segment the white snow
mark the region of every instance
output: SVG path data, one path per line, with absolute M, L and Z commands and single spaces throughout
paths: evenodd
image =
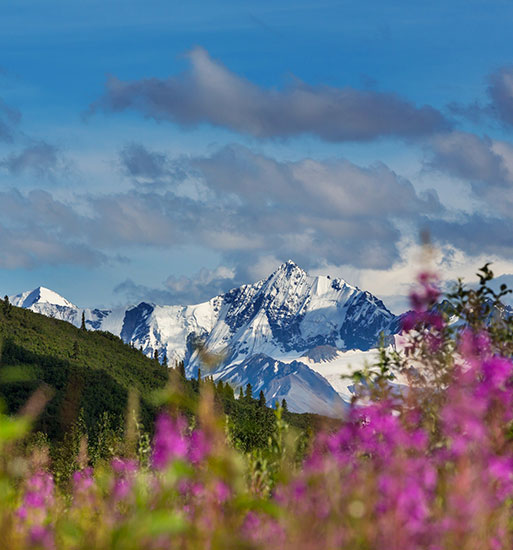
M 329 361 L 316 362 L 306 357 L 284 359 L 280 359 L 284 362 L 290 362 L 294 360 L 300 361 L 326 378 L 332 386 L 342 398 L 345 402 L 350 402 L 352 395 L 351 387 L 354 382 L 349 378 L 345 378 L 352 375 L 355 371 L 363 369 L 367 365 L 371 365 L 375 364 L 378 358 L 378 354 L 377 350 L 362 351 L 358 350 L 351 350 L 346 352 L 338 351 L 336 359 Z
M 16 306 L 28 309 L 35 304 L 48 304 L 71 308 L 78 309 L 76 306 L 55 292 L 47 288 L 41 286 L 31 291 L 28 291 L 10 298 L 11 303 Z

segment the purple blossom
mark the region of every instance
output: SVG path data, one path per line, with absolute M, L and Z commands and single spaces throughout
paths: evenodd
M 222 481 L 218 481 L 215 485 L 214 490 L 215 497 L 217 501 L 221 504 L 225 502 L 229 499 L 231 495 L 231 491 L 229 487 L 226 483 Z
M 173 460 L 186 458 L 188 453 L 189 447 L 188 442 L 184 434 L 186 424 L 184 420 L 180 418 L 172 418 L 166 414 L 160 414 L 156 423 L 156 431 L 153 445 L 152 464 L 155 469 L 161 470 L 167 467 Z
M 46 526 L 36 525 L 31 527 L 29 532 L 30 542 L 33 547 L 37 547 L 42 548 L 46 550 L 53 550 L 55 547 L 53 532 Z
M 124 458 L 115 457 L 111 462 L 111 466 L 114 472 L 121 475 L 126 475 L 135 474 L 138 470 L 138 464 L 137 460 Z
M 111 462 L 111 466 L 115 476 L 112 491 L 112 497 L 115 502 L 126 500 L 130 496 L 135 480 L 135 475 L 138 470 L 138 463 L 133 459 L 115 457 Z
M 54 483 L 53 476 L 49 473 L 45 471 L 38 471 L 30 477 L 26 485 L 26 487 L 23 502 L 23 507 L 26 509 L 45 509 L 51 506 L 54 501 Z
M 189 441 L 188 456 L 189 460 L 194 464 L 201 462 L 206 457 L 210 450 L 211 445 L 206 436 L 203 430 L 194 430 L 190 437 Z
M 20 521 L 28 526 L 28 531 L 30 542 L 33 547 L 42 548 L 46 550 L 51 550 L 55 547 L 52 527 L 48 520 L 55 501 L 53 476 L 49 473 L 40 469 L 32 475 L 26 482 L 22 505 L 17 508 L 16 515 Z
M 91 489 L 94 484 L 93 475 L 93 470 L 90 466 L 82 470 L 75 471 L 72 476 L 73 486 L 75 494 L 82 494 L 86 493 Z

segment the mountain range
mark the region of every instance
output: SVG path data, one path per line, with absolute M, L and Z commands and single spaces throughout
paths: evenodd
M 235 387 L 244 387 L 250 383 L 256 396 L 262 390 L 269 405 L 286 398 L 290 411 L 316 413 L 335 416 L 342 415 L 351 395 L 351 382 L 340 377 L 350 372 L 350 366 L 361 366 L 364 360 L 372 362 L 382 334 L 389 344 L 399 329 L 399 318 L 390 312 L 380 299 L 340 279 L 327 276 L 310 276 L 291 260 L 282 265 L 266 279 L 236 288 L 198 305 L 165 306 L 144 302 L 124 308 L 104 309 L 79 308 L 52 290 L 42 287 L 9 298 L 13 305 L 80 326 L 83 314 L 87 329 L 111 332 L 152 357 L 156 352 L 162 362 L 165 356 L 168 362 L 184 361 L 187 375 L 194 378 L 202 368 L 202 373 L 228 382 Z M 208 353 L 208 369 L 205 364 L 205 349 Z

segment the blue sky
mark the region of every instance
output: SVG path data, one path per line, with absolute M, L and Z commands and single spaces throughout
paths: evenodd
M 74 1 L 21 0 L 0 6 L 0 292 L 14 294 L 43 283 L 80 305 L 110 305 L 145 299 L 171 303 L 197 302 L 238 284 L 254 281 L 291 257 L 310 272 L 335 274 L 377 293 L 397 309 L 419 264 L 418 237 L 420 229 L 429 228 L 438 252 L 434 262 L 444 277 L 470 276 L 484 260 L 493 260 L 499 273 L 513 273 L 513 141 L 513 41 L 510 28 L 513 6 L 509 1 L 393 2 L 266 2 Z

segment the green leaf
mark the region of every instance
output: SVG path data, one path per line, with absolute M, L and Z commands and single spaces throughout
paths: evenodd
M 173 513 L 166 510 L 157 510 L 147 517 L 141 522 L 142 531 L 151 536 L 155 536 L 165 534 L 176 534 L 184 532 L 189 525 L 183 516 L 175 512 Z
M 4 415 L 0 415 L 0 444 L 10 441 L 20 439 L 27 433 L 30 427 L 30 422 L 24 418 L 10 418 Z

